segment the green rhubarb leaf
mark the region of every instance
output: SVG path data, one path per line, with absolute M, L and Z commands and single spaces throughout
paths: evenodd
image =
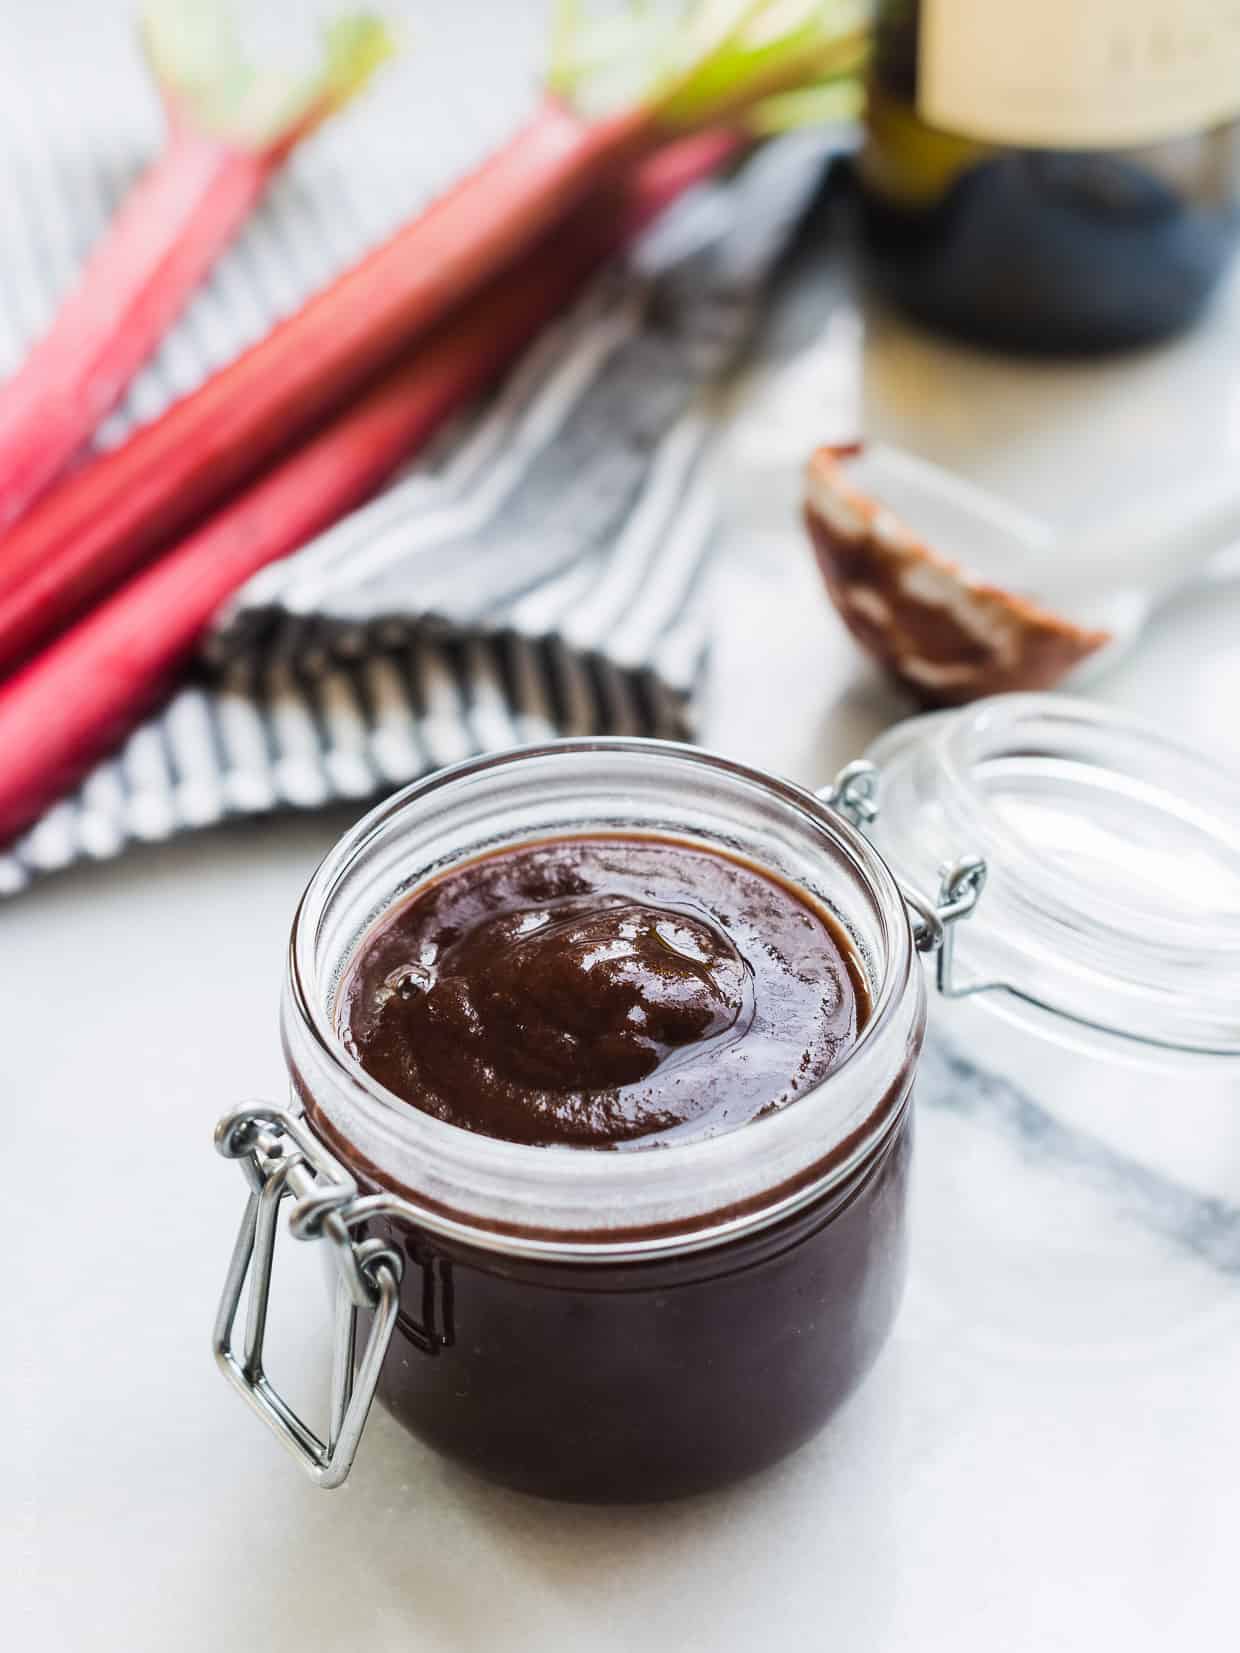
M 850 124 L 860 118 L 865 106 L 864 87 L 858 78 L 831 81 L 799 91 L 783 93 L 761 101 L 748 114 L 745 122 L 747 130 L 762 138 L 801 129 Z
M 234 12 L 216 0 L 148 0 L 142 11 L 141 31 L 146 53 L 165 97 L 177 115 L 203 131 L 239 147 L 261 151 L 285 148 L 356 95 L 395 50 L 392 35 L 381 19 L 370 14 L 345 15 L 324 27 L 318 64 L 300 73 L 251 62 Z
M 812 120 L 815 100 L 825 119 L 839 119 L 839 110 L 859 108 L 861 76 L 868 51 L 872 7 L 868 0 L 682 0 L 678 3 L 642 4 L 637 0 L 599 15 L 587 0 L 560 0 L 556 13 L 551 56 L 550 87 L 589 114 L 633 104 L 645 106 L 661 124 L 674 131 L 732 122 L 767 131 Z
M 558 0 L 554 8 L 548 80 L 549 89 L 573 103 L 583 114 L 596 115 L 645 101 L 652 77 L 667 52 L 666 6 L 662 18 L 657 5 L 636 1 L 595 18 L 582 0 Z

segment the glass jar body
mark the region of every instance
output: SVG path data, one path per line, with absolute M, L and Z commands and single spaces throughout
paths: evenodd
M 911 1107 L 907 1102 L 896 1128 L 849 1182 L 767 1229 L 684 1256 L 605 1264 L 565 1263 L 511 1257 L 429 1237 L 414 1223 L 386 1217 L 364 1228 L 405 1257 L 400 1312 L 379 1381 L 380 1403 L 416 1438 L 484 1477 L 538 1496 L 589 1502 L 638 1502 L 673 1498 L 717 1487 L 764 1468 L 805 1442 L 824 1425 L 873 1364 L 894 1322 L 905 1278 L 907 1189 L 912 1141 Z
M 352 1234 L 400 1256 L 400 1306 L 378 1380 L 377 1398 L 414 1436 L 489 1478 L 537 1494 L 588 1501 L 639 1501 L 679 1496 L 730 1481 L 775 1461 L 819 1429 L 872 1364 L 891 1326 L 903 1287 L 912 1079 L 924 1032 L 925 994 L 902 898 L 886 869 L 861 836 L 812 795 L 693 750 L 640 742 L 595 742 L 485 759 L 413 788 L 376 812 L 340 845 L 311 884 L 295 925 L 282 1028 L 295 1099 L 312 1131 L 355 1182 L 364 1217 Z M 827 1079 L 785 1109 L 709 1140 L 624 1153 L 503 1143 L 449 1126 L 382 1092 L 346 1053 L 332 1026 L 334 985 L 373 918 L 423 878 L 494 844 L 619 825 L 725 846 L 804 886 L 839 916 L 871 981 L 874 1008 L 863 1036 Z

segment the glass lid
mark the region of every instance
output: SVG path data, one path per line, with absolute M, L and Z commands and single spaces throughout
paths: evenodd
M 1096 704 L 1052 695 L 1008 695 L 909 720 L 884 734 L 865 755 L 878 768 L 874 796 L 878 813 L 868 832 L 899 878 L 933 897 L 943 867 L 970 853 L 984 857 L 988 874 L 983 896 L 955 939 L 953 981 L 956 992 L 987 991 L 1141 1045 L 1240 1056 L 1240 780 L 1203 753 Z

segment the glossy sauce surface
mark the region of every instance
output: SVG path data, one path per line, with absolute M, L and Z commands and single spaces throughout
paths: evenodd
M 493 853 L 449 870 L 383 917 L 361 943 L 338 1000 L 338 1025 L 349 1051 L 393 1094 L 453 1125 L 512 1142 L 622 1148 L 716 1135 L 789 1103 L 824 1077 L 857 1038 L 870 1005 L 860 965 L 837 923 L 811 899 L 752 864 L 680 839 L 617 835 L 555 838 Z

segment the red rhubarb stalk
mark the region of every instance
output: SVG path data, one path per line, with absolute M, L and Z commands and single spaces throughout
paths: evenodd
M 186 9 L 185 0 L 161 0 L 146 7 L 142 34 L 166 109 L 167 137 L 163 151 L 127 197 L 83 269 L 81 278 L 15 376 L 0 388 L 0 527 L 16 519 L 90 437 L 252 210 L 269 180 L 298 140 L 360 88 L 389 48 L 382 27 L 370 19 L 343 20 L 328 31 L 322 67 L 310 78 L 293 86 L 285 76 L 249 70 L 228 21 L 209 6 Z
M 574 30 L 562 36 L 550 94 L 530 121 L 498 153 L 246 353 L 127 442 L 49 492 L 0 544 L 0 670 L 8 669 L 236 489 L 364 385 L 450 308 L 492 277 L 589 194 L 672 135 L 734 122 L 763 102 L 855 63 L 859 35 L 840 33 L 840 17 L 856 0 L 697 1 L 684 7 L 681 28 L 661 23 L 652 47 L 646 6 L 637 5 L 622 55 L 662 53 L 653 70 L 647 62 L 645 90 L 616 113 L 587 115 L 563 93 L 579 88 L 598 65 L 573 60 Z
M 294 549 L 362 501 L 451 414 L 501 372 L 537 330 L 561 309 L 595 268 L 689 185 L 719 166 L 735 148 L 735 139 L 716 133 L 685 139 L 645 162 L 628 188 L 582 211 L 445 324 L 351 408 L 158 561 L 85 617 L 0 688 L 0 842 L 20 831 L 133 726 L 195 647 L 216 609 L 259 568 Z

